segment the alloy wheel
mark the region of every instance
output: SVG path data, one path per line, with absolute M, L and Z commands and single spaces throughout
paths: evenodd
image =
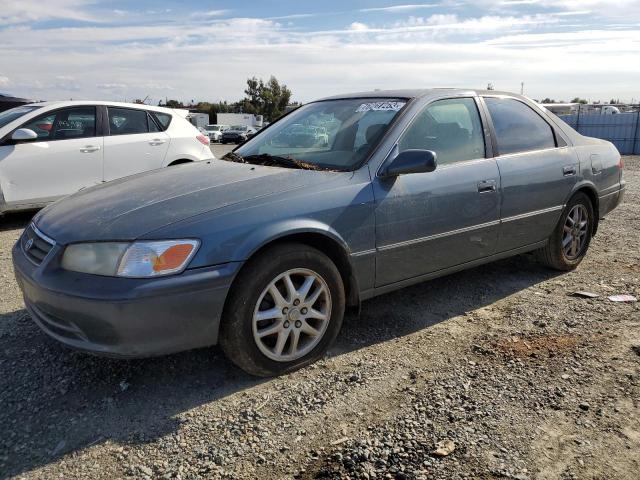
M 254 341 L 263 354 L 274 361 L 285 362 L 296 360 L 306 355 L 314 349 L 322 339 L 330 320 L 332 303 L 330 290 L 324 279 L 317 273 L 308 269 L 293 269 L 280 274 L 269 283 L 258 299 L 254 312 L 252 324 Z
M 588 237 L 589 219 L 587 210 L 583 204 L 576 204 L 570 211 L 565 220 L 562 241 L 562 247 L 565 257 L 569 260 L 573 260 L 579 257 L 583 252 Z

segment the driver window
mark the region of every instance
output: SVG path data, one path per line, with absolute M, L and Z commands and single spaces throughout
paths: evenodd
M 485 146 L 482 125 L 475 101 L 471 98 L 458 98 L 437 101 L 430 104 L 414 119 L 412 123 L 402 136 L 399 142 L 400 151 L 411 149 L 430 150 L 436 152 L 438 164 L 442 165 L 462 161 L 476 159 L 485 157 Z
M 32 130 L 38 135 L 37 141 L 45 141 L 95 137 L 96 135 L 96 111 L 95 107 L 90 106 L 88 107 L 77 107 L 64 109 L 51 113 L 47 113 L 20 127 Z

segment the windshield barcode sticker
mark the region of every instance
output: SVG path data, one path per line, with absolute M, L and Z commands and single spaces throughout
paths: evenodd
M 359 106 L 356 110 L 356 112 L 379 111 L 399 111 L 405 104 L 405 102 L 393 101 L 384 101 L 382 102 L 378 102 L 364 103 Z

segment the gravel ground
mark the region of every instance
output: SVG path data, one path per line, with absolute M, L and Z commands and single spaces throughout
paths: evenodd
M 561 275 L 543 268 L 528 254 L 394 292 L 364 303 L 360 319 L 348 319 L 337 344 L 326 358 L 311 367 L 277 379 L 253 379 L 231 365 L 216 347 L 141 361 L 120 361 L 97 358 L 65 349 L 44 336 L 27 316 L 11 272 L 10 249 L 29 219 L 28 215 L 10 216 L 0 226 L 0 478 L 263 478 L 394 478 L 637 479 L 640 463 L 640 304 L 613 303 L 605 297 L 622 292 L 640 297 L 640 157 L 626 157 L 627 200 L 602 223 L 587 258 L 576 271 Z M 601 295 L 591 300 L 569 295 L 583 289 Z

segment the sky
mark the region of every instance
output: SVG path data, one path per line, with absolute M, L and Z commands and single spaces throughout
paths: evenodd
M 640 101 L 640 0 L 450 0 L 421 3 L 417 0 L 323 1 L 243 0 L 228 1 L 160 0 L 115 1 L 79 0 L 3 0 L 0 9 L 0 91 L 35 99 L 79 99 L 130 100 L 145 97 L 150 104 L 169 97 L 183 101 L 236 101 L 242 97 L 247 78 L 275 76 L 293 91 L 293 99 L 303 102 L 334 94 L 375 89 L 449 87 L 484 88 L 491 82 L 496 89 L 519 92 L 524 81 L 524 94 L 532 98 L 607 100 L 613 98 Z

